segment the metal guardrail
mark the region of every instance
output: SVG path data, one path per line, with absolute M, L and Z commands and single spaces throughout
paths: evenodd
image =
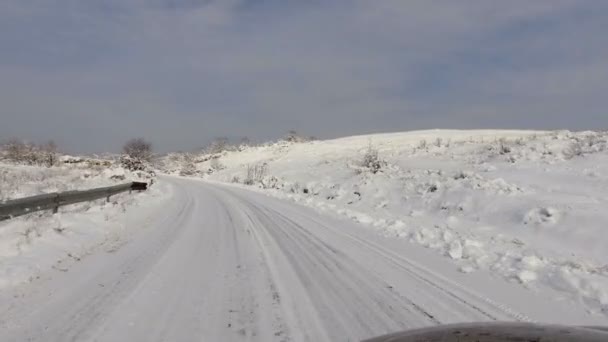
M 57 213 L 59 207 L 77 203 L 91 201 L 104 198 L 109 202 L 112 195 L 128 191 L 139 190 L 137 191 L 147 190 L 147 183 L 139 182 L 132 182 L 124 184 L 113 186 L 80 191 L 72 191 L 57 193 L 51 193 L 24 198 L 0 202 L 0 221 L 44 210 L 53 210 L 53 213 Z

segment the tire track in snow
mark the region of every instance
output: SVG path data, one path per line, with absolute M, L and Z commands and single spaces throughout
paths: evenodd
M 499 320 L 501 319 L 465 299 L 464 297 L 470 297 L 476 301 L 485 303 L 490 306 L 501 311 L 509 317 L 517 321 L 522 322 L 535 323 L 535 321 L 525 315 L 514 310 L 505 305 L 492 300 L 490 298 L 476 294 L 457 282 L 448 279 L 420 265 L 414 261 L 405 258 L 392 252 L 388 251 L 375 243 L 363 240 L 351 234 L 346 233 L 330 227 L 312 217 L 306 217 L 326 229 L 330 230 L 347 238 L 355 242 L 360 245 L 370 249 L 381 255 L 395 265 L 429 285 L 445 293 L 456 300 L 459 301 L 493 320 Z M 457 291 L 449 290 L 450 288 L 460 291 L 461 295 L 454 293 Z M 443 287 L 440 283 L 444 283 Z
M 381 256 L 387 261 L 421 282 L 435 289 L 453 300 L 477 312 L 487 319 L 494 321 L 508 319 L 523 322 L 534 322 L 533 320 L 503 304 L 481 295 L 472 292 L 462 285 L 446 278 L 421 266 L 414 261 L 406 259 L 401 256 L 386 250 L 372 242 L 366 241 L 344 231 L 333 228 L 311 216 L 300 215 L 305 219 L 314 222 L 319 226 L 352 241 L 362 247 L 372 251 Z M 240 201 L 252 208 L 258 213 L 266 213 L 267 220 L 272 221 L 274 217 L 278 217 L 293 228 L 297 229 L 309 239 L 316 240 L 316 246 L 320 246 L 335 253 L 336 249 L 321 240 L 301 225 L 277 210 L 267 207 L 261 207 L 232 192 L 228 192 L 230 196 L 238 197 Z M 441 323 L 434 315 L 428 312 L 404 295 L 406 300 L 421 313 L 427 316 L 436 324 Z

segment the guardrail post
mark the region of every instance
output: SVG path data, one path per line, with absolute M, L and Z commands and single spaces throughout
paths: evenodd
M 60 196 L 61 195 L 57 194 L 54 199 L 55 205 L 53 208 L 52 213 L 57 215 L 60 204 Z

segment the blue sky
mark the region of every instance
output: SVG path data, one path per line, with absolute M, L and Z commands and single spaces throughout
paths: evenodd
M 333 1 L 255 0 L 4 0 L 0 4 L 0 139 L 19 137 L 35 141 L 54 139 L 69 152 L 117 151 L 125 140 L 140 135 L 152 141 L 159 151 L 190 150 L 221 136 L 247 136 L 254 140 L 274 139 L 291 129 L 323 138 L 362 133 L 434 128 L 608 129 L 608 0 L 517 0 L 503 1 L 473 0 L 337 0 Z

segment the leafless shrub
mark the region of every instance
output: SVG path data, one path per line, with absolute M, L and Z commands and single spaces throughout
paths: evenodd
M 511 149 L 510 145 L 509 147 L 505 138 L 501 138 L 500 140 L 499 138 L 499 153 L 502 155 L 506 154 L 511 153 Z
M 247 137 L 242 137 L 238 145 L 238 149 L 239 151 L 243 151 L 246 148 L 252 146 L 251 140 Z
M 52 140 L 41 146 L 40 150 L 41 158 L 43 162 L 47 167 L 51 167 L 57 164 L 58 160 L 58 150 L 57 146 L 54 141 L 52 141 Z
M 29 148 L 25 142 L 21 140 L 16 138 L 12 138 L 3 145 L 3 151 L 6 159 L 12 162 L 17 163 L 25 163 L 27 159 L 29 152 Z
M 136 138 L 128 141 L 123 147 L 123 151 L 126 156 L 133 160 L 136 160 L 140 162 L 150 162 L 152 158 L 152 146 L 149 142 L 142 138 Z
M 435 145 L 436 147 L 440 147 L 442 146 L 442 142 L 443 142 L 441 138 L 438 137 L 435 141 Z
M 56 165 L 58 160 L 57 146 L 52 140 L 43 145 L 39 145 L 28 143 L 19 139 L 13 138 L 8 141 L 7 143 L 2 146 L 4 157 L 8 160 L 14 163 L 32 165 L 43 165 L 49 167 Z
M 599 132 L 597 132 L 597 133 L 589 135 L 590 136 L 585 137 L 585 143 L 587 146 L 590 152 L 598 152 L 605 151 L 608 147 L 608 140 L 606 137 L 606 135 Z
M 152 144 L 142 138 L 136 138 L 128 141 L 123 147 L 123 154 L 119 160 L 120 164 L 125 168 L 132 171 L 145 171 L 149 169 L 149 164 L 152 159 Z
M 306 137 L 301 135 L 296 131 L 291 129 L 283 139 L 284 140 L 291 143 L 300 143 L 309 141 L 315 139 L 311 139 L 311 137 Z
M 147 164 L 143 161 L 139 159 L 133 158 L 127 155 L 123 155 L 122 157 L 121 155 L 119 162 L 122 167 L 128 170 L 133 171 L 143 171 L 147 170 Z
M 210 167 L 213 172 L 220 171 L 226 168 L 225 167 L 220 161 L 219 158 L 212 158 L 210 162 Z
M 218 154 L 223 152 L 229 150 L 230 145 L 229 140 L 227 137 L 218 137 L 206 148 L 206 152 L 210 154 Z
M 265 162 L 264 164 L 248 165 L 247 170 L 247 174 L 245 179 L 244 182 L 245 185 L 253 185 L 257 183 L 261 183 L 267 173 L 267 165 Z
M 379 151 L 373 146 L 371 142 L 370 142 L 361 162 L 361 167 L 369 170 L 374 174 L 380 171 L 385 164 L 383 160 L 380 159 L 379 155 Z
M 191 176 L 197 174 L 197 170 L 195 160 L 195 156 L 189 153 L 185 153 L 183 156 L 182 164 L 181 169 L 179 174 L 182 176 Z
M 567 148 L 563 150 L 563 154 L 566 159 L 571 159 L 575 157 L 582 156 L 584 153 L 583 146 L 581 142 L 582 141 L 577 141 L 570 143 L 570 144 Z
M 459 171 L 458 174 L 457 172 L 453 178 L 456 180 L 460 180 L 468 178 L 471 175 L 463 171 Z
M 279 179 L 273 176 L 269 176 L 271 177 L 263 177 L 260 183 L 264 189 L 277 189 L 279 184 Z
M 427 141 L 425 140 L 421 140 L 418 145 L 418 149 L 426 149 L 427 147 Z

